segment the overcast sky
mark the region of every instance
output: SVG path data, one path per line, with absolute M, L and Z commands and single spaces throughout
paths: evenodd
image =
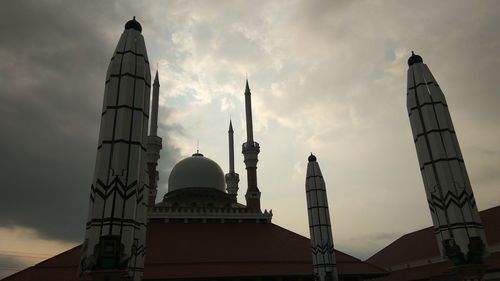
M 241 179 L 238 200 L 243 203 L 246 183 L 240 145 L 245 139 L 243 92 L 247 73 L 252 93 L 255 139 L 261 146 L 258 167 L 259 187 L 262 193 L 262 207 L 274 211 L 273 223 L 309 237 L 304 187 L 307 158 L 310 152 L 316 154 L 327 185 L 336 248 L 363 259 L 368 257 L 402 235 L 432 225 L 406 110 L 406 62 L 412 50 L 421 55 L 445 93 L 480 211 L 498 205 L 500 201 L 500 96 L 498 82 L 500 75 L 500 3 L 496 1 L 240 1 L 37 1 L 5 1 L 0 10 L 0 185 L 0 277 L 71 247 L 83 240 L 89 192 L 95 158 L 106 69 L 126 21 L 135 16 L 142 25 L 152 72 L 159 68 L 161 88 L 159 134 L 164 138 L 161 155 L 159 200 L 166 193 L 169 173 L 175 163 L 195 152 L 198 138 L 202 153 L 220 164 L 225 172 L 228 166 L 227 132 L 230 115 L 235 129 L 236 167 Z

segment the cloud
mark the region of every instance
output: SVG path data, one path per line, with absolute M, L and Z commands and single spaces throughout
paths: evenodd
M 0 58 L 3 62 L 0 66 L 0 129 L 3 133 L 0 139 L 0 177 L 2 181 L 2 196 L 0 200 L 0 226 L 5 227 L 25 226 L 34 229 L 41 237 L 71 241 L 82 241 L 87 212 L 89 191 L 95 158 L 105 75 L 111 54 L 119 37 L 125 19 L 115 7 L 118 2 L 103 4 L 96 2 L 92 5 L 80 4 L 57 4 L 53 2 L 23 1 L 19 3 L 5 3 L 0 13 L 0 31 L 4 34 L 9 34 L 9 39 L 0 42 Z M 169 131 L 162 130 L 165 139 L 162 157 L 163 169 L 169 168 L 178 154 L 174 144 L 169 141 Z M 110 11 L 105 15 L 99 16 L 101 10 Z
M 350 254 L 360 259 L 364 260 L 368 258 L 379 250 L 388 245 L 403 235 L 405 233 L 391 233 L 380 232 L 363 235 L 355 235 L 351 237 L 344 240 L 343 242 L 334 246 L 342 251 Z
M 221 99 L 221 103 L 220 110 L 222 112 L 229 110 L 231 110 L 235 108 L 233 101 L 226 97 L 225 97 Z
M 0 241 L 4 242 L 0 251 L 0 277 L 4 277 L 13 274 L 18 271 L 41 261 L 61 252 L 65 251 L 69 248 L 75 245 L 72 243 L 66 243 L 49 239 L 42 239 L 38 237 L 37 231 L 31 228 L 21 227 L 15 227 L 5 228 L 0 226 Z
M 500 196 L 496 169 L 498 145 L 500 137 L 497 85 L 500 42 L 498 35 L 500 5 L 493 2 L 470 3 L 465 1 L 418 2 L 325 1 L 179 2 L 141 2 L 123 1 L 55 4 L 51 2 L 23 1 L 4 5 L 0 15 L 0 30 L 10 38 L 0 42 L 0 129 L 7 133 L 0 140 L 0 175 L 6 187 L 0 206 L 1 225 L 29 225 L 50 238 L 81 240 L 96 143 L 103 82 L 109 58 L 125 21 L 135 14 L 141 23 L 152 65 L 158 62 L 161 87 L 160 132 L 164 146 L 160 161 L 160 189 L 165 192 L 170 169 L 181 157 L 191 154 L 199 137 L 204 152 L 227 167 L 226 137 L 228 116 L 226 110 L 232 112 L 236 143 L 245 139 L 243 96 L 245 75 L 248 74 L 252 95 L 255 137 L 261 145 L 259 176 L 263 208 L 274 208 L 274 222 L 307 236 L 307 221 L 303 186 L 306 157 L 312 151 L 317 155 L 327 184 L 337 244 L 364 258 L 388 240 L 369 237 L 373 233 L 405 233 L 431 224 L 405 107 L 407 57 L 412 49 L 421 54 L 445 92 L 479 206 L 483 209 L 498 204 Z M 236 154 L 237 168 L 243 176 L 242 155 Z M 349 240 L 353 233 L 368 233 L 356 241 Z M 246 182 L 241 180 L 240 195 L 244 192 Z M 68 223 L 68 228 L 53 227 Z

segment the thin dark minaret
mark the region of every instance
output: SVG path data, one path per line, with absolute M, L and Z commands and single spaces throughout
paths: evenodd
M 311 154 L 308 158 L 308 162 L 306 178 L 306 193 L 309 225 L 311 246 L 313 262 L 315 281 L 321 281 L 338 280 L 334 250 L 333 238 L 329 213 L 325 182 L 315 156 Z
M 141 25 L 134 18 L 126 24 L 108 68 L 103 99 L 103 106 L 94 175 L 91 187 L 88 218 L 80 265 L 82 275 L 91 276 L 93 280 L 141 280 L 144 266 L 147 187 L 145 178 L 146 150 L 146 140 L 148 125 L 150 90 L 150 70 Z
M 408 74 L 407 107 L 421 173 L 432 218 L 436 237 L 442 256 L 451 260 L 456 267 L 474 264 L 481 264 L 487 253 L 487 243 L 477 208 L 472 189 L 445 97 L 429 69 L 420 56 L 413 53 L 408 62 Z
M 228 193 L 231 197 L 231 202 L 233 203 L 237 203 L 237 195 L 239 179 L 239 174 L 235 173 L 234 166 L 234 143 L 232 122 L 230 121 L 228 133 L 229 147 L 229 173 L 226 174 L 225 177 L 227 187 L 227 191 Z
M 247 137 L 247 141 L 243 144 L 242 148 L 242 152 L 244 156 L 244 162 L 246 167 L 247 175 L 247 181 L 248 187 L 245 196 L 247 204 L 247 208 L 256 211 L 261 212 L 260 201 L 261 193 L 259 190 L 257 183 L 257 169 L 258 155 L 260 151 L 260 147 L 258 143 L 254 141 L 253 136 L 252 118 L 251 99 L 251 94 L 250 89 L 248 84 L 248 80 L 246 80 L 245 99 L 246 121 Z
M 154 206 L 156 198 L 159 176 L 157 169 L 158 163 L 160 156 L 160 151 L 162 148 L 162 138 L 157 135 L 158 121 L 159 95 L 159 90 L 160 86 L 159 82 L 158 71 L 156 73 L 153 85 L 153 90 L 151 112 L 151 119 L 150 126 L 149 135 L 147 139 L 147 170 L 149 185 L 148 207 L 151 208 Z

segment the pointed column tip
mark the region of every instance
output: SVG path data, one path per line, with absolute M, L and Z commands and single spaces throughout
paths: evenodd
M 317 160 L 316 156 L 312 154 L 312 151 L 310 155 L 308 158 L 308 162 L 316 162 Z
M 414 51 L 411 52 L 412 54 L 408 60 L 408 65 L 410 66 L 416 63 L 423 63 L 423 60 L 421 56 L 415 54 Z
M 245 93 L 250 93 L 249 82 L 248 84 L 248 79 L 246 79 L 246 84 Z
M 156 72 L 153 85 L 157 85 L 158 86 L 160 85 L 159 82 L 158 74 L 158 70 L 157 68 Z
M 229 132 L 233 132 L 232 120 L 230 118 L 229 131 Z
M 137 22 L 134 15 L 133 18 L 133 19 L 128 21 L 125 25 L 125 29 L 132 29 L 136 30 L 140 32 L 142 32 L 142 27 L 138 21 Z

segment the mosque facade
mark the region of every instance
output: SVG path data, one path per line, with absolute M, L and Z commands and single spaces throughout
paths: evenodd
M 260 144 L 254 140 L 252 121 L 251 92 L 247 79 L 245 87 L 246 141 L 241 145 L 246 171 L 245 205 L 236 201 L 240 179 L 234 168 L 234 141 L 231 121 L 228 130 L 230 168 L 226 175 L 218 164 L 198 151 L 175 164 L 168 178 L 168 192 L 161 198 L 158 193 L 158 164 L 163 139 L 157 134 L 160 85 L 157 71 L 152 85 L 145 41 L 142 35 L 142 26 L 134 19 L 126 23 L 124 31 L 120 38 L 107 71 L 95 170 L 90 192 L 89 212 L 84 243 L 34 266 L 8 277 L 4 280 L 70 281 L 75 280 L 116 281 L 165 280 L 348 280 L 357 281 L 386 275 L 387 271 L 334 249 L 324 183 L 315 156 L 309 157 L 309 166 L 306 184 L 312 240 L 272 223 L 273 212 L 262 208 L 260 202 L 261 194 L 257 179 L 257 168 Z

